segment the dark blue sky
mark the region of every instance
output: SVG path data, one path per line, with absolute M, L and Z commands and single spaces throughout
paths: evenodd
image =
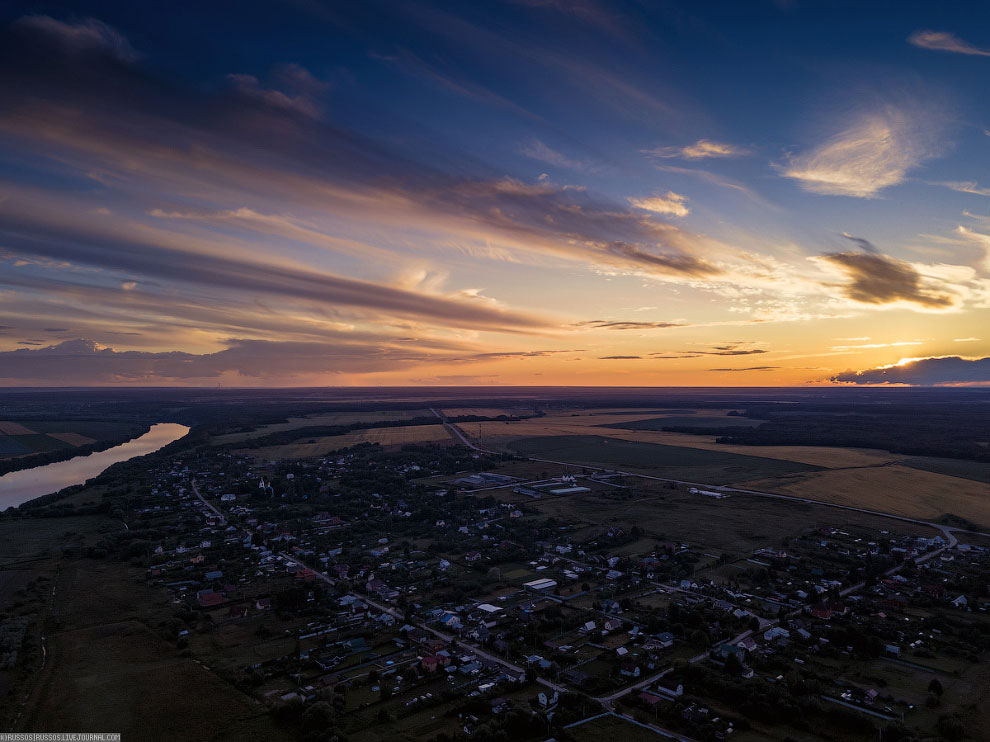
M 806 383 L 826 380 L 839 371 L 932 356 L 985 354 L 990 344 L 979 336 L 989 307 L 990 113 L 984 91 L 990 64 L 990 21 L 980 3 L 650 2 L 520 0 L 513 2 L 213 3 L 180 7 L 143 3 L 9 3 L 3 6 L 0 118 L 0 234 L 7 261 L 3 343 L 28 370 L 45 365 L 44 347 L 132 351 L 135 370 L 97 381 L 339 381 L 556 381 L 580 368 L 580 381 L 603 383 L 618 373 L 631 383 Z M 758 375 L 714 375 L 704 350 L 726 345 L 766 355 Z M 190 355 L 180 373 L 161 356 L 171 351 Z M 345 354 L 325 350 L 328 338 L 349 348 Z M 450 361 L 464 371 L 440 373 Z

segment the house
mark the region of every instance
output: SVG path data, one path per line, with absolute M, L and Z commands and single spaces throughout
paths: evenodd
M 829 601 L 824 601 L 811 606 L 811 614 L 817 618 L 824 620 L 829 620 L 836 616 L 841 616 L 846 614 L 848 610 L 844 603 Z
M 421 644 L 430 639 L 430 635 L 424 630 L 417 627 L 413 627 L 406 630 L 406 638 L 411 642 L 417 644 Z
M 607 599 L 602 602 L 602 612 L 606 614 L 619 615 L 624 611 L 621 606 L 616 600 Z
M 593 621 L 589 621 L 583 624 L 579 630 L 579 634 L 585 635 L 592 632 L 596 629 L 596 623 Z
M 581 687 L 584 683 L 588 681 L 591 676 L 584 672 L 575 668 L 569 668 L 563 672 L 563 678 L 570 684 L 577 687 Z
M 451 664 L 449 656 L 435 655 L 429 655 L 422 658 L 421 663 L 422 668 L 428 672 L 434 672 Z
M 556 588 L 558 584 L 555 580 L 547 578 L 542 578 L 528 582 L 523 584 L 525 588 L 539 592 L 548 592 Z
M 775 626 L 765 632 L 763 636 L 765 641 L 776 641 L 782 639 L 786 639 L 790 637 L 790 633 L 788 630 L 778 626 Z
M 472 562 L 480 560 L 482 557 L 481 553 L 477 551 L 469 551 L 465 556 L 465 561 Z
M 456 614 L 447 611 L 440 619 L 440 623 L 446 628 L 452 630 L 459 630 L 462 626 L 461 618 Z
M 674 635 L 668 632 L 661 632 L 650 637 L 643 645 L 645 650 L 653 650 L 669 648 L 674 644 Z
M 683 685 L 677 681 L 665 676 L 658 679 L 656 686 L 657 691 L 662 694 L 669 697 L 674 698 L 682 696 L 684 692 Z
M 323 671 L 328 671 L 343 661 L 343 657 L 331 655 L 323 655 L 315 658 L 316 665 Z
M 638 664 L 631 662 L 627 662 L 620 668 L 620 674 L 625 677 L 639 678 L 641 674 L 641 670 Z
M 718 656 L 726 660 L 731 655 L 735 655 L 742 663 L 745 659 L 746 649 L 738 644 L 725 643 L 720 645 L 717 650 Z
M 616 631 L 622 628 L 622 620 L 618 618 L 611 618 L 606 620 L 603 626 L 602 634 L 606 635 L 611 632 Z
M 664 700 L 661 696 L 652 693 L 646 692 L 641 692 L 638 697 L 641 700 L 649 706 L 652 707 Z
M 444 649 L 447 645 L 442 640 L 435 638 L 427 638 L 420 643 L 424 650 L 431 653 L 438 653 Z
M 961 595 L 952 601 L 951 601 L 953 606 L 957 608 L 966 608 L 968 604 L 968 601 L 965 595 Z
M 271 598 L 263 598 L 258 600 L 257 599 L 255 606 L 256 610 L 263 611 L 272 610 L 272 603 Z
M 201 607 L 208 608 L 216 607 L 227 601 L 222 592 L 216 592 L 212 590 L 202 590 L 197 593 L 197 602 Z

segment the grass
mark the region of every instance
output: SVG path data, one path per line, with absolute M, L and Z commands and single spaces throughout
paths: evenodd
M 964 460 L 928 457 L 919 457 L 903 460 L 903 464 L 909 467 L 939 474 L 986 483 L 990 483 L 990 463 L 984 463 Z
M 423 425 L 419 426 L 381 428 L 372 428 L 354 431 L 343 435 L 301 439 L 285 445 L 246 449 L 243 452 L 261 459 L 305 458 L 323 456 L 331 452 L 366 442 L 377 443 L 383 446 L 403 445 L 409 443 L 448 442 L 451 440 L 443 425 Z
M 532 414 L 531 408 L 445 408 L 440 411 L 448 417 L 471 416 L 499 417 L 503 415 L 508 416 L 516 416 Z M 427 411 L 426 414 L 432 414 Z
M 746 480 L 815 470 L 810 465 L 731 453 L 679 447 L 594 436 L 565 435 L 528 438 L 515 441 L 511 444 L 514 449 L 525 455 L 557 459 L 582 464 L 629 468 L 677 479 L 718 484 L 732 483 Z
M 732 416 L 686 416 L 671 416 L 665 417 L 643 419 L 609 424 L 603 427 L 617 428 L 631 430 L 645 430 L 658 431 L 669 426 L 683 426 L 708 428 L 758 427 L 764 421 L 751 418 Z
M 682 490 L 668 490 L 657 484 L 636 485 L 637 491 L 649 495 L 628 501 L 616 501 L 590 495 L 532 501 L 530 505 L 544 515 L 575 524 L 575 540 L 594 538 L 615 524 L 628 530 L 637 525 L 653 539 L 680 541 L 693 544 L 701 550 L 716 553 L 726 552 L 742 555 L 808 529 L 831 525 L 862 525 L 877 529 L 886 529 L 932 536 L 934 532 L 930 528 L 903 523 L 895 523 L 883 517 L 851 512 L 840 512 L 824 506 L 736 495 L 722 500 L 692 495 Z
M 102 529 L 113 529 L 122 530 L 122 525 L 102 516 L 81 516 L 75 517 L 31 519 L 26 527 L 24 522 L 19 520 L 10 520 L 0 521 L 0 568 L 21 562 L 48 558 L 60 551 L 63 546 L 74 545 L 91 545 L 98 541 Z
M 668 739 L 656 732 L 615 716 L 605 716 L 567 730 L 568 737 L 576 742 L 597 742 L 608 739 L 617 740 L 623 740 L 623 742 L 655 742 Z
M 128 423 L 103 421 L 69 420 L 67 421 L 0 421 L 0 456 L 17 456 L 68 449 L 96 441 L 122 437 L 132 433 L 136 435 L 139 431 L 137 426 Z
M 58 581 L 57 599 L 48 623 L 48 662 L 40 680 L 39 689 L 18 727 L 33 731 L 121 731 L 124 738 L 151 740 L 195 739 L 234 740 L 251 738 L 288 739 L 257 703 L 158 636 L 152 628 L 171 613 L 164 595 L 144 585 L 141 571 L 116 562 L 78 560 L 63 566 Z

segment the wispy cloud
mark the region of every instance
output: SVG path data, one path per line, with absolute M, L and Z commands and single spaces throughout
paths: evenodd
M 583 161 L 571 158 L 545 144 L 539 139 L 535 137 L 520 147 L 521 154 L 532 159 L 560 168 L 582 171 L 588 168 L 588 164 Z
M 716 372 L 745 372 L 754 371 L 773 370 L 781 367 L 775 366 L 752 366 L 754 367 L 734 368 L 718 368 L 708 369 L 709 371 Z
M 688 215 L 690 212 L 688 208 L 685 204 L 686 197 L 671 191 L 663 195 L 659 195 L 643 198 L 628 198 L 629 202 L 634 206 L 641 209 L 655 213 L 680 217 Z
M 919 30 L 912 33 L 908 38 L 909 43 L 918 47 L 932 50 L 943 51 L 976 56 L 990 56 L 990 50 L 982 48 L 961 39 L 950 32 L 927 30 Z
M 870 198 L 878 196 L 884 189 L 902 183 L 909 171 L 934 154 L 931 126 L 933 122 L 924 120 L 922 114 L 910 113 L 904 109 L 889 106 L 879 112 L 863 116 L 855 123 L 839 132 L 822 144 L 807 152 L 791 156 L 784 165 L 778 167 L 782 176 L 797 180 L 803 189 L 820 194 Z
M 654 322 L 648 321 L 629 321 L 607 320 L 589 320 L 576 323 L 574 326 L 595 329 L 626 330 L 662 329 L 686 326 L 682 323 L 678 323 L 658 321 Z
M 649 354 L 658 358 L 694 358 L 702 356 L 740 356 L 766 354 L 768 349 L 753 347 L 751 343 L 734 342 L 713 346 L 704 350 L 693 349 L 688 351 L 665 351 Z
M 732 190 L 742 194 L 754 202 L 767 207 L 772 206 L 761 196 L 748 186 L 718 173 L 698 168 L 689 168 L 666 164 L 655 163 L 656 169 L 665 172 L 689 176 L 718 187 Z
M 716 158 L 738 157 L 749 154 L 749 150 L 727 143 L 700 139 L 694 143 L 684 146 L 669 146 L 643 150 L 645 154 L 661 159 L 674 158 L 693 160 Z
M 990 196 L 990 188 L 980 186 L 974 181 L 937 181 L 930 184 L 941 186 L 959 192 L 983 196 Z
M 82 53 L 103 54 L 113 56 L 124 62 L 131 62 L 137 59 L 138 55 L 126 37 L 114 28 L 97 19 L 89 18 L 74 23 L 61 21 L 45 15 L 28 15 L 15 22 L 14 26 L 17 30 L 46 37 L 53 45 L 65 53 L 75 54 Z

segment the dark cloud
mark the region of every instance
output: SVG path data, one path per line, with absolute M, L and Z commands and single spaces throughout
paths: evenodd
M 861 248 L 865 252 L 871 254 L 880 254 L 880 250 L 869 241 L 863 238 L 855 237 L 847 233 L 842 233 L 842 237 L 852 242 Z
M 757 367 L 733 368 L 719 368 L 709 369 L 709 371 L 718 372 L 741 372 L 750 371 L 771 370 L 781 368 L 777 366 L 755 366 Z
M 506 359 L 534 358 L 581 351 L 549 350 L 460 354 L 427 341 L 413 345 L 397 343 L 390 338 L 379 338 L 359 333 L 339 333 L 334 342 L 277 341 L 243 339 L 229 339 L 224 349 L 211 353 L 119 351 L 87 339 L 75 339 L 44 347 L 0 352 L 0 380 L 30 385 L 54 383 L 80 385 L 92 385 L 141 382 L 151 384 L 190 383 L 232 374 L 261 382 L 309 376 L 361 373 L 412 368 L 430 364 L 477 363 Z
M 697 351 L 697 353 L 704 355 L 729 356 L 736 356 L 747 355 L 764 354 L 768 352 L 766 349 L 741 349 L 728 347 L 724 347 L 709 351 Z
M 932 308 L 941 308 L 953 306 L 955 298 L 948 293 L 926 288 L 922 284 L 922 278 L 916 269 L 909 264 L 884 255 L 853 253 L 826 254 L 821 258 L 841 269 L 850 279 L 842 288 L 847 297 L 859 302 L 873 304 L 886 304 L 898 301 L 906 301 Z
M 75 339 L 47 347 L 0 352 L 0 379 L 11 380 L 26 384 L 69 383 L 76 385 L 123 383 L 131 382 L 166 383 L 215 378 L 227 373 L 258 379 L 279 379 L 310 375 L 372 372 L 387 368 L 413 367 L 433 361 L 437 356 L 414 349 L 405 350 L 387 346 L 367 343 L 332 343 L 280 342 L 253 340 L 230 340 L 226 349 L 211 353 L 121 351 L 101 347 L 91 340 Z
M 717 356 L 740 356 L 762 354 L 769 352 L 768 350 L 748 347 L 739 347 L 749 345 L 745 343 L 730 343 L 726 344 L 713 346 L 708 350 L 700 350 L 682 351 L 679 356 L 668 351 L 650 354 L 655 357 L 666 358 L 692 358 L 706 355 Z
M 613 356 L 607 356 L 598 358 L 601 360 L 627 360 L 642 359 L 642 356 L 630 355 L 617 355 Z
M 620 321 L 598 320 L 591 320 L 580 322 L 575 324 L 575 326 L 599 329 L 626 330 L 655 329 L 659 329 L 686 326 L 683 324 L 658 321 L 657 322 L 641 321 Z
M 956 356 L 926 358 L 886 368 L 882 367 L 860 371 L 847 371 L 830 378 L 832 382 L 859 384 L 902 384 L 919 385 L 970 384 L 990 384 L 990 357 L 975 359 L 967 359 Z
M 475 362 L 493 360 L 518 359 L 552 356 L 558 354 L 587 352 L 583 349 L 571 350 L 546 350 L 495 352 L 477 353 L 465 356 L 457 357 L 450 359 L 453 362 Z

